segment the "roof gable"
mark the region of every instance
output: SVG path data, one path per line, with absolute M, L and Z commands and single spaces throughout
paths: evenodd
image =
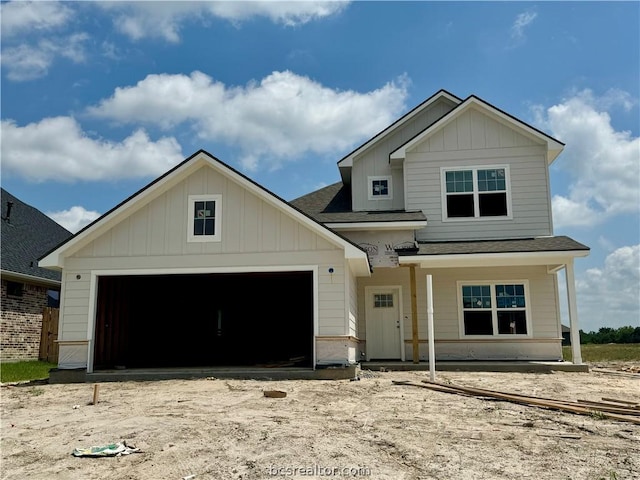
M 358 157 L 364 152 L 384 138 L 401 128 L 422 112 L 429 108 L 439 101 L 444 99 L 456 105 L 462 101 L 461 99 L 443 89 L 433 95 L 401 117 L 393 123 L 358 147 L 337 162 L 344 182 L 348 184 L 348 176 L 346 172 L 352 167 L 354 158 Z
M 44 267 L 62 268 L 64 264 L 64 258 L 71 256 L 121 222 L 130 217 L 139 210 L 206 165 L 233 181 L 302 224 L 331 243 L 344 249 L 346 258 L 363 264 L 357 266 L 360 270 L 368 269 L 368 260 L 364 251 L 340 235 L 323 226 L 307 215 L 291 205 L 284 200 L 213 156 L 204 150 L 200 150 L 165 174 L 152 182 L 142 189 L 115 207 L 79 232 L 72 238 L 43 257 L 40 263 Z
M 546 144 L 548 153 L 547 157 L 549 165 L 560 154 L 564 147 L 563 143 L 545 133 L 486 102 L 475 95 L 471 95 L 451 111 L 432 124 L 391 153 L 389 157 L 391 161 L 396 160 L 403 160 L 406 156 L 406 152 L 418 144 L 424 141 L 436 132 L 443 128 L 451 122 L 460 117 L 470 110 L 475 108 L 492 117 L 498 121 L 515 129 L 522 134 L 538 142 Z
M 2 188 L 1 193 L 2 223 L 1 228 L 1 241 L 2 245 L 1 268 L 4 273 L 12 273 L 27 277 L 31 277 L 56 282 L 60 282 L 60 273 L 38 267 L 37 261 L 40 256 L 61 242 L 72 236 L 72 234 L 50 218 L 35 208 L 23 202 Z M 11 212 L 8 216 L 8 202 L 11 202 Z

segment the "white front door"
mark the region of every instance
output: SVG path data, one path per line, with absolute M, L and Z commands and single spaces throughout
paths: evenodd
M 400 289 L 391 287 L 381 288 L 367 288 L 367 304 L 366 308 L 367 322 L 366 340 L 367 360 L 376 359 L 402 359 L 401 351 L 402 345 L 402 321 L 400 313 Z

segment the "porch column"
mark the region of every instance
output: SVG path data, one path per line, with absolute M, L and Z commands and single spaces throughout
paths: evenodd
M 568 299 L 568 308 L 571 332 L 570 333 L 571 340 L 572 358 L 574 364 L 583 364 L 582 360 L 581 351 L 579 330 L 577 309 L 575 285 L 573 258 L 565 264 L 565 269 L 566 287 Z
M 417 305 L 417 294 L 415 265 L 411 264 L 410 267 L 410 276 L 411 298 L 412 320 L 412 354 L 413 363 L 416 364 L 420 363 L 419 356 L 419 343 Z

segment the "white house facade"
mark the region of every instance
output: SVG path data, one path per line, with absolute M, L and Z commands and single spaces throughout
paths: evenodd
M 442 90 L 338 162 L 342 181 L 288 203 L 206 152 L 197 153 L 119 205 L 41 259 L 40 266 L 62 270 L 59 368 L 87 369 L 222 366 L 294 365 L 311 368 L 336 364 L 347 365 L 369 360 L 427 360 L 427 310 L 433 308 L 435 353 L 438 360 L 562 360 L 560 300 L 556 273 L 565 268 L 571 329 L 577 338 L 578 326 L 573 273 L 573 259 L 587 255 L 589 248 L 567 237 L 553 237 L 548 167 L 563 149 L 563 144 L 473 96 L 463 100 Z M 433 279 L 433 305 L 427 305 L 426 275 Z M 574 338 L 574 362 L 581 363 L 579 342 Z

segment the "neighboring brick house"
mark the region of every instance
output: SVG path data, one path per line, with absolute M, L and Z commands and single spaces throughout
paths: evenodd
M 42 325 L 42 314 L 45 307 L 58 305 L 61 280 L 60 273 L 38 267 L 38 258 L 69 237 L 72 234 L 38 210 L 26 204 L 3 189 L 1 193 L 2 222 L 1 227 L 1 275 L 0 356 L 1 360 L 30 359 L 38 359 Z

